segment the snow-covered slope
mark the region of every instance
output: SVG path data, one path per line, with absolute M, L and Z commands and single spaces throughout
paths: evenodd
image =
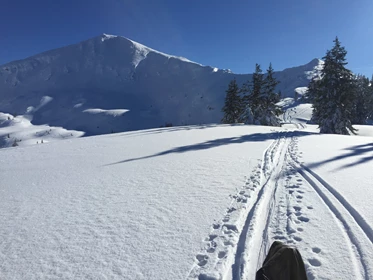
M 225 91 L 230 80 L 236 78 L 239 84 L 249 79 L 251 75 L 238 75 L 230 72 L 192 62 L 184 58 L 168 55 L 157 51 L 123 37 L 104 34 L 83 42 L 47 52 L 22 60 L 16 61 L 0 66 L 0 112 L 23 115 L 30 106 L 37 107 L 45 96 L 51 97 L 46 104 L 33 113 L 33 124 L 47 124 L 86 132 L 86 135 L 98 134 L 163 126 L 167 123 L 175 125 L 210 123 L 217 123 L 221 121 Z M 284 96 L 294 96 L 294 88 L 307 86 L 310 76 L 320 67 L 320 61 L 316 59 L 305 65 L 288 69 L 275 73 L 281 82 L 279 88 Z M 122 114 L 92 114 L 92 109 L 97 109 L 101 112 L 108 110 L 121 110 Z
M 9 114 L 0 113 L 0 148 L 15 146 L 27 146 L 31 145 L 42 144 L 52 141 L 61 140 L 80 137 L 84 135 L 84 132 L 71 130 L 67 130 L 60 127 L 54 127 L 46 125 L 33 125 L 31 122 L 33 116 L 27 115 L 21 115 L 15 117 Z
M 314 128 L 289 123 L 280 128 L 253 126 L 191 126 L 156 129 L 67 140 L 62 142 L 0 150 L 0 205 L 0 279 L 7 279 L 194 279 L 252 279 L 272 241 L 277 240 L 296 246 L 303 256 L 309 279 L 373 279 L 373 206 L 371 202 L 372 160 L 371 137 L 324 135 L 316 134 Z

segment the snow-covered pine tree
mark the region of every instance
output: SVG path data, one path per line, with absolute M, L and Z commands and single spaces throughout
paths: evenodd
M 280 100 L 280 96 L 278 92 L 276 92 L 276 87 L 279 83 L 274 76 L 274 71 L 271 63 L 267 71 L 266 76 L 264 80 L 261 99 L 262 99 L 264 104 L 263 109 L 262 115 L 260 117 L 260 125 L 276 126 L 280 126 L 280 121 L 278 117 L 283 111 L 276 105 Z
M 355 133 L 356 129 L 352 127 L 352 113 L 354 105 L 355 96 L 354 91 L 354 84 L 352 72 L 345 67 L 347 63 L 345 58 L 347 51 L 341 45 L 337 37 L 334 41 L 334 46 L 330 51 L 329 49 L 323 58 L 324 62 L 324 66 L 322 71 L 320 80 L 315 80 L 313 85 L 310 86 L 309 93 L 312 97 L 313 109 L 313 120 L 319 125 L 320 133 L 346 134 Z
M 308 88 L 305 94 L 302 98 L 302 102 L 303 100 L 304 102 L 314 104 L 316 96 L 320 95 L 319 90 L 320 90 L 319 83 L 321 78 L 317 76 L 316 76 L 312 78 L 308 86 Z M 317 112 L 318 108 L 313 106 L 313 113 L 311 118 L 310 123 L 315 124 L 319 123 L 318 122 L 316 118 L 320 114 Z
M 256 64 L 255 68 L 255 72 L 254 72 L 252 77 L 252 81 L 244 84 L 240 92 L 244 94 L 243 99 L 244 106 L 244 112 L 242 117 L 243 121 L 247 124 L 260 124 L 260 118 L 263 114 L 263 110 L 265 105 L 262 96 L 262 92 L 264 83 L 263 74 L 259 64 Z
M 372 94 L 370 91 L 370 82 L 368 78 L 362 75 L 357 75 L 355 78 L 355 94 L 356 96 L 354 104 L 353 113 L 352 124 L 366 124 L 367 121 L 371 114 L 371 109 L 373 98 Z
M 368 96 L 370 96 L 370 104 L 368 106 L 368 119 L 373 120 L 373 75 L 372 77 L 369 84 L 368 91 Z
M 243 118 L 245 123 L 272 126 L 279 126 L 280 124 L 278 116 L 281 112 L 280 108 L 276 104 L 280 99 L 280 95 L 275 91 L 276 87 L 279 82 L 274 78 L 272 65 L 270 65 L 265 79 L 259 64 L 256 64 L 254 74 L 253 72 L 252 81 L 245 84 L 244 85 L 241 91 L 245 94 L 243 100 L 245 105 L 244 116 Z
M 312 77 L 312 78 L 309 83 L 308 86 L 307 90 L 303 96 L 301 100 L 307 103 L 312 103 L 313 105 L 314 100 L 312 99 L 316 96 L 316 92 L 314 91 L 318 90 L 318 80 L 321 78 L 317 77 Z
M 242 102 L 241 98 L 239 94 L 240 90 L 235 79 L 234 79 L 229 83 L 228 88 L 226 91 L 225 103 L 224 106 L 222 110 L 224 113 L 223 120 L 222 118 L 222 123 L 228 124 L 237 123 L 240 121 L 240 118 L 242 114 Z

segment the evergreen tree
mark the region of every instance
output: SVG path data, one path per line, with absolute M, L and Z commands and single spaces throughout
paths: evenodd
M 262 125 L 279 126 L 280 124 L 278 116 L 283 112 L 276 104 L 280 101 L 280 93 L 276 92 L 276 88 L 279 83 L 274 76 L 274 72 L 271 62 L 267 70 L 266 77 L 264 80 L 264 87 L 263 85 L 264 90 L 262 94 L 263 101 L 264 105 L 264 111 L 262 115 L 261 122 Z
M 354 91 L 354 84 L 352 72 L 345 67 L 347 63 L 345 57 L 347 53 L 344 47 L 342 47 L 337 37 L 334 41 L 334 46 L 330 51 L 329 49 L 323 58 L 324 62 L 324 66 L 321 75 L 321 79 L 311 81 L 308 92 L 308 96 L 310 96 L 313 106 L 313 119 L 319 126 L 321 133 L 348 134 L 350 132 L 355 133 L 356 129 L 352 127 L 352 120 L 355 96 Z
M 368 114 L 368 119 L 373 120 L 373 75 L 371 79 L 371 81 L 370 79 L 368 90 L 367 88 L 368 92 L 368 96 L 370 97 L 369 100 L 370 100 Z
M 302 98 L 302 101 L 313 104 L 315 103 L 315 98 L 320 94 L 319 89 L 320 89 L 319 84 L 321 78 L 316 76 L 312 78 L 308 86 L 308 88 L 306 92 Z M 314 124 L 318 124 L 317 117 L 319 115 L 318 111 L 317 113 L 318 107 L 313 106 L 313 111 L 310 123 Z
M 275 92 L 275 88 L 279 82 L 274 78 L 272 65 L 270 65 L 265 79 L 259 64 L 256 64 L 254 74 L 253 72 L 252 81 L 244 84 L 242 91 L 245 94 L 243 100 L 245 107 L 243 118 L 245 123 L 252 124 L 279 126 L 279 121 L 278 116 L 281 112 L 280 108 L 276 104 L 280 99 L 280 94 Z
M 228 124 L 237 123 L 240 121 L 240 118 L 242 114 L 242 102 L 241 98 L 239 94 L 240 90 L 235 79 L 230 82 L 227 90 L 226 91 L 225 103 L 223 108 L 222 110 L 224 113 L 223 120 L 222 118 L 222 123 Z
M 244 113 L 242 117 L 245 123 L 250 124 L 260 124 L 259 120 L 262 114 L 264 103 L 262 99 L 262 92 L 264 83 L 263 74 L 259 64 L 256 64 L 255 68 L 255 72 L 254 72 L 252 77 L 252 81 L 245 83 L 241 91 L 244 94 L 243 98 L 244 104 Z
M 372 110 L 372 94 L 369 87 L 370 83 L 369 79 L 362 75 L 357 75 L 355 78 L 355 97 L 354 107 L 352 113 L 353 113 L 352 122 L 354 124 L 366 124 L 367 120 L 370 118 Z

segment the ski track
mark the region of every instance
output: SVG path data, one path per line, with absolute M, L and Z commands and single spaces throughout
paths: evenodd
M 300 244 L 304 242 L 301 235 L 304 230 L 303 223 L 307 224 L 310 220 L 302 209 L 313 210 L 313 206 L 303 202 L 304 196 L 316 197 L 320 201 L 318 207 L 325 208 L 334 222 L 333 227 L 340 229 L 340 236 L 345 241 L 347 254 L 351 261 L 350 268 L 355 276 L 354 279 L 373 279 L 373 260 L 372 256 L 373 230 L 365 220 L 347 200 L 322 178 L 314 172 L 299 162 L 297 131 L 306 128 L 304 124 L 292 122 L 292 117 L 288 111 L 286 122 L 294 125 L 296 130 L 278 132 L 278 136 L 268 147 L 264 152 L 261 162 L 252 172 L 245 186 L 240 189 L 236 195 L 232 196 L 232 201 L 222 219 L 211 226 L 211 232 L 204 241 L 204 247 L 195 257 L 195 262 L 187 276 L 187 279 L 203 279 L 207 280 L 230 279 L 234 280 L 253 279 L 257 270 L 261 265 L 273 241 L 278 240 L 290 245 Z M 316 244 L 312 244 L 311 250 L 304 259 L 309 279 L 315 279 L 320 278 L 318 269 L 324 264 L 317 256 L 325 250 Z
M 270 166 L 270 168 L 262 171 L 262 187 L 257 200 L 249 213 L 246 223 L 246 225 L 249 230 L 246 232 L 242 232 L 241 239 L 243 244 L 239 244 L 236 254 L 236 260 L 232 270 L 232 280 L 245 279 L 250 279 L 261 265 L 267 249 L 270 245 L 267 238 L 270 218 L 273 214 L 274 200 L 273 200 L 278 184 L 277 185 L 278 180 L 281 175 L 282 167 L 284 163 L 285 155 L 289 142 L 289 138 L 286 137 L 286 133 L 280 133 L 279 139 L 275 141 L 279 143 L 272 149 L 269 158 L 268 155 L 264 161 Z
M 371 266 L 373 262 L 369 262 L 370 255 L 362 240 L 366 239 L 368 244 L 372 244 L 372 229 L 356 210 L 347 202 L 345 198 L 341 195 L 331 186 L 327 182 L 314 172 L 299 162 L 294 154 L 290 151 L 291 165 L 304 179 L 314 190 L 324 203 L 327 208 L 332 212 L 335 217 L 337 223 L 339 223 L 342 231 L 342 234 L 347 235 L 348 241 L 346 245 L 350 247 L 350 250 L 355 252 L 355 259 L 353 264 L 355 272 L 362 279 L 373 279 L 373 272 Z M 296 138 L 292 138 L 292 142 L 296 143 Z M 358 272 L 362 270 L 362 274 Z

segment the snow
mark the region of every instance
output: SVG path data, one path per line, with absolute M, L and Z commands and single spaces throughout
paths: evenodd
M 202 65 L 181 57 L 166 54 L 129 39 L 119 36 L 103 34 L 85 41 L 58 49 L 51 50 L 25 59 L 8 63 L 0 67 L 0 112 L 20 115 L 33 114 L 32 123 L 36 125 L 47 125 L 82 131 L 89 135 L 93 135 L 160 127 L 170 123 L 176 126 L 220 122 L 227 86 L 234 77 L 239 85 L 251 79 L 251 74 L 235 74 L 230 71 Z M 307 71 L 315 71 L 321 62 L 316 59 L 304 65 L 283 70 L 274 74 L 281 82 L 278 87 L 284 97 L 294 97 L 294 88 L 307 86 L 309 81 Z M 115 118 L 107 114 L 86 114 L 85 109 L 99 108 L 105 110 L 116 108 L 130 110 L 127 113 Z M 47 97 L 45 104 L 40 101 Z
M 332 135 L 313 135 L 300 141 L 300 148 L 303 152 L 303 164 L 310 168 L 322 177 L 332 186 L 338 189 L 342 196 L 354 202 L 357 211 L 362 214 L 369 224 L 373 225 L 373 206 L 371 199 L 368 195 L 371 189 L 370 176 L 372 165 L 373 151 L 372 147 L 373 127 L 367 127 L 366 130 L 370 130 L 370 137 L 346 136 L 347 137 Z M 311 143 L 319 151 L 317 153 L 312 152 Z M 357 174 L 362 174 L 361 178 L 357 178 Z
M 295 89 L 295 91 L 299 96 L 300 97 L 304 95 L 305 95 L 306 91 L 307 93 L 308 87 L 299 87 Z
M 39 105 L 35 108 L 33 106 L 29 106 L 26 111 L 27 114 L 31 114 L 36 112 L 43 107 L 53 100 L 53 98 L 49 96 L 43 96 L 40 101 Z
M 16 142 L 18 146 L 27 146 L 67 139 L 75 138 L 84 136 L 84 132 L 80 131 L 71 130 L 67 130 L 63 128 L 46 125 L 34 125 L 31 123 L 32 119 L 32 115 L 22 115 L 14 117 L 10 114 L 2 113 L 0 111 L 0 148 L 10 147 Z
M 240 84 L 250 79 L 251 75 L 237 75 L 159 52 L 123 37 L 105 34 L 83 42 L 4 65 L 0 69 L 0 117 L 0 145 L 1 149 L 0 206 L 0 279 L 227 279 L 253 279 L 274 239 L 298 248 L 304 258 L 308 279 L 373 279 L 373 209 L 372 198 L 373 126 L 358 126 L 358 136 L 320 135 L 317 126 L 309 124 L 313 106 L 296 101 L 293 94 L 304 95 L 309 79 L 319 76 L 324 62 L 316 59 L 305 65 L 276 72 L 284 98 L 279 104 L 286 112 L 282 116 L 282 127 L 269 127 L 238 125 L 215 125 L 221 118 L 221 108 L 228 82 L 235 77 Z M 149 128 L 153 129 L 113 134 L 119 131 Z M 159 128 L 167 123 L 189 125 Z M 106 135 L 75 139 L 82 135 L 106 134 Z
M 148 53 L 151 52 L 159 54 L 168 58 L 168 59 L 172 58 L 180 60 L 186 62 L 196 64 L 200 66 L 204 66 L 203 65 L 189 60 L 183 57 L 170 55 L 164 53 L 153 49 L 134 41 L 127 38 L 121 37 L 132 42 L 136 50 L 136 56 L 135 60 L 139 62 L 136 63 L 134 60 L 135 67 L 137 67 L 137 66 L 141 60 L 145 59 Z
M 197 126 L 159 129 L 68 140 L 30 147 L 19 147 L 2 150 L 1 164 L 0 229 L 0 278 L 13 279 L 59 278 L 68 279 L 78 278 L 143 279 L 181 279 L 186 277 L 193 263 L 194 256 L 201 249 L 201 240 L 206 237 L 215 219 L 219 220 L 234 199 L 229 196 L 244 188 L 248 170 L 258 165 L 263 150 L 270 143 L 265 133 L 271 133 L 272 128 L 263 128 L 240 126 Z M 243 154 L 242 148 L 251 152 Z
M 373 127 L 364 126 L 358 127 L 365 136 L 319 135 L 316 126 L 297 121 L 307 116 L 310 106 L 286 100 L 287 110 L 282 127 L 210 125 L 162 128 L 60 141 L 26 147 L 18 147 L 1 150 L 0 219 L 0 279 L 21 279 L 59 278 L 68 279 L 253 279 L 274 239 L 298 248 L 304 260 L 309 279 L 371 279 L 373 275 L 373 206 L 370 202 L 372 174 L 372 148 Z
M 311 71 L 307 71 L 305 72 L 309 80 L 313 79 L 311 78 L 319 77 L 321 74 L 321 72 L 324 66 L 324 61 L 323 61 L 319 59 L 318 58 L 318 62 L 317 64 Z
M 119 116 L 120 116 L 129 111 L 130 110 L 122 109 L 113 109 L 109 110 L 99 109 L 87 109 L 83 111 L 84 113 L 99 114 L 104 114 L 116 117 Z
M 114 39 L 112 38 L 116 38 L 119 36 L 107 34 L 104 33 L 101 39 L 102 43 L 103 42 L 107 40 Z

